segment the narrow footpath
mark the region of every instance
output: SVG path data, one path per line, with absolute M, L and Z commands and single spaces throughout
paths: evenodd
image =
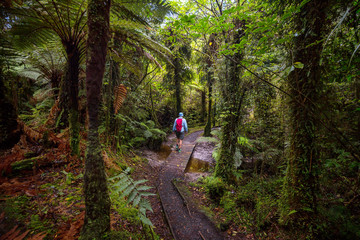
M 184 180 L 184 171 L 195 146 L 195 141 L 203 131 L 199 131 L 190 134 L 184 139 L 181 153 L 174 151 L 167 157 L 165 165 L 160 174 L 160 184 L 158 189 L 164 212 L 170 227 L 170 229 L 175 240 L 207 240 L 211 239 L 215 240 L 226 239 L 223 235 L 209 219 L 204 214 L 200 212 L 191 204 L 187 204 L 174 185 L 174 180 Z

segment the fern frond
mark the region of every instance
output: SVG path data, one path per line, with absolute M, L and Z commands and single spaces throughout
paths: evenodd
M 114 92 L 115 97 L 114 102 L 114 106 L 115 114 L 117 114 L 126 97 L 127 91 L 126 87 L 122 84 L 118 85 L 120 86 L 115 87 Z
M 150 219 L 147 218 L 145 214 L 144 215 L 140 215 L 139 217 L 142 222 L 147 225 L 152 226 L 153 226 L 152 221 L 151 223 Z
M 152 212 L 153 212 L 150 202 L 146 199 L 144 198 L 142 198 L 140 202 L 140 203 L 139 207 L 140 205 L 142 209 L 148 210 Z
M 120 198 L 127 197 L 127 204 L 131 204 L 135 207 L 137 207 L 139 211 L 138 215 L 141 221 L 145 224 L 152 226 L 151 222 L 146 216 L 146 210 L 153 211 L 150 202 L 146 199 L 144 197 L 155 195 L 155 194 L 148 192 L 144 191 L 151 189 L 152 187 L 140 185 L 148 181 L 145 179 L 134 181 L 128 174 L 131 168 L 127 168 L 124 172 L 120 174 L 109 179 L 109 180 L 114 181 L 120 180 L 112 184 L 110 188 L 113 194 L 120 194 Z
M 138 196 L 139 196 L 139 192 L 135 189 L 136 190 L 132 191 L 128 197 L 127 203 L 129 204 L 129 203 L 133 202 L 133 201 L 137 195 Z
M 143 179 L 141 180 L 135 181 L 133 184 L 136 186 L 143 183 L 147 182 L 149 180 Z M 139 191 L 141 187 L 139 187 L 138 189 Z
M 145 191 L 153 188 L 154 187 L 147 186 L 143 185 L 145 186 L 141 186 L 136 189 L 139 191 Z

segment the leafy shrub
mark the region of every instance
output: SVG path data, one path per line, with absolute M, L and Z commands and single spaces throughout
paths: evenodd
M 206 178 L 203 181 L 205 189 L 205 190 L 207 194 L 213 202 L 218 203 L 219 203 L 221 199 L 224 194 L 226 189 L 226 185 L 225 184 L 221 179 L 222 178 L 216 177 L 211 176 Z

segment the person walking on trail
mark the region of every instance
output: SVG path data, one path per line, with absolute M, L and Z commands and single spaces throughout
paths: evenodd
M 182 142 L 183 138 L 184 140 L 185 132 L 188 132 L 188 128 L 186 119 L 184 117 L 183 119 L 183 114 L 181 111 L 178 118 L 176 118 L 173 127 L 173 132 L 175 132 L 177 139 L 176 150 L 179 152 L 181 152 Z

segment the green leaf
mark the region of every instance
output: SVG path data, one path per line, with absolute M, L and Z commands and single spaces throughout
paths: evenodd
M 288 215 L 289 216 L 297 212 L 296 210 L 293 210 L 289 212 Z
M 137 188 L 139 191 L 145 191 L 153 188 L 149 186 L 141 186 Z
M 295 62 L 294 65 L 295 68 L 300 68 L 301 70 L 304 66 L 304 64 L 300 62 Z
M 138 197 L 138 193 L 139 193 L 135 188 L 134 191 L 132 191 L 128 198 L 127 202 L 128 204 L 132 202 L 135 198 L 137 195 Z
M 120 197 L 121 198 L 122 198 L 129 195 L 134 189 L 135 188 L 132 184 L 131 186 L 128 186 L 124 191 Z
M 140 213 L 139 217 L 142 222 L 147 225 L 152 226 L 153 226 L 152 222 L 145 216 L 141 214 Z
M 133 202 L 133 206 L 136 207 L 139 203 L 141 199 L 141 198 L 143 195 L 144 194 L 140 194 L 136 196 Z
M 147 182 L 149 180 L 143 179 L 141 180 L 135 181 L 133 184 L 136 186 L 143 183 Z M 138 187 L 138 189 L 139 189 L 139 188 Z

